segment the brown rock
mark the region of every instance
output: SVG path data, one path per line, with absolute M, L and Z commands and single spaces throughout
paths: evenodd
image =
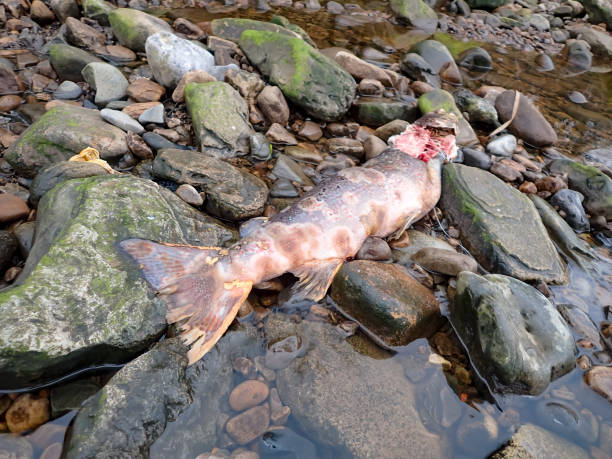
M 443 81 L 448 82 L 454 84 L 462 84 L 462 79 L 461 74 L 458 67 L 454 61 L 449 61 L 442 66 L 439 73 L 440 77 Z
M 478 266 L 476 261 L 472 257 L 449 250 L 430 247 L 419 250 L 412 258 L 418 264 L 429 270 L 452 276 L 456 276 L 460 271 L 468 271 L 476 273 Z
M 355 257 L 356 259 L 378 261 L 383 261 L 391 259 L 392 255 L 391 250 L 386 241 L 378 237 L 367 237 L 362 246 L 357 253 Z
M 8 95 L 0 97 L 0 113 L 8 112 L 18 107 L 22 102 L 22 98 L 16 95 Z
M 562 178 L 554 176 L 547 176 L 536 180 L 535 184 L 538 191 L 542 191 L 547 192 L 553 194 L 562 189 L 567 188 L 567 184 Z
M 364 79 L 360 81 L 358 87 L 358 91 L 360 95 L 365 96 L 381 96 L 384 90 L 384 87 L 380 81 L 371 79 Z
M 365 139 L 372 135 L 375 135 L 375 130 L 370 127 L 366 126 L 359 126 L 358 130 L 357 131 L 354 137 L 359 141 L 364 143 Z
M 178 32 L 186 35 L 192 39 L 198 39 L 205 35 L 204 31 L 199 27 L 195 24 L 188 20 L 184 18 L 177 18 L 173 24 L 173 28 Z
M 9 430 L 14 433 L 18 433 L 35 428 L 43 424 L 49 420 L 49 400 L 45 397 L 37 398 L 30 393 L 21 395 L 15 399 L 11 406 L 6 413 L 6 420 Z
M 330 153 L 335 154 L 343 154 L 352 156 L 359 159 L 364 157 L 364 149 L 363 144 L 359 140 L 346 137 L 340 137 L 338 138 L 333 138 L 328 140 L 328 146 Z
M 51 65 L 49 60 L 47 58 L 46 60 L 40 61 L 36 66 L 36 72 L 52 79 L 56 79 L 58 77 L 57 76 Z
M 307 143 L 298 143 L 298 146 L 290 146 L 284 149 L 284 153 L 291 157 L 300 161 L 311 163 L 319 164 L 323 159 L 322 153 L 318 151 L 314 145 Z
M 491 86 L 483 85 L 475 91 L 475 95 L 479 97 L 484 98 L 491 102 L 493 104 L 495 104 L 495 101 L 500 94 L 506 91 L 506 89 L 502 87 L 498 86 Z
M 144 102 L 159 101 L 165 93 L 165 88 L 151 80 L 145 78 L 141 78 L 133 82 L 127 87 L 127 95 L 137 102 Z
M 351 75 L 360 80 L 367 79 L 377 80 L 387 87 L 392 87 L 393 83 L 389 75 L 385 70 L 367 62 L 348 52 L 344 51 L 340 51 L 334 55 L 334 60 Z
M 122 62 L 130 62 L 136 60 L 137 56 L 133 51 L 126 47 L 119 45 L 109 45 L 104 48 L 104 55 L 112 60 Z
M 322 130 L 319 125 L 311 121 L 305 121 L 297 133 L 298 136 L 311 141 L 316 142 L 321 138 L 323 134 Z
M 379 155 L 388 148 L 387 144 L 381 139 L 375 135 L 371 135 L 365 139 L 363 144 L 365 153 L 365 159 L 368 160 L 375 157 Z
M 23 89 L 23 85 L 21 81 L 18 77 L 14 72 L 11 65 L 8 61 L 4 60 L 0 60 L 0 87 L 3 93 L 19 92 Z
M 514 169 L 522 174 L 522 173 L 526 172 L 526 167 L 522 164 L 518 162 L 505 158 L 499 160 L 499 163 L 503 164 Z
M 263 405 L 256 406 L 230 419 L 226 425 L 226 431 L 235 442 L 242 445 L 249 443 L 265 433 L 269 426 L 270 419 L 268 403 Z
M 127 144 L 130 151 L 135 157 L 142 159 L 153 159 L 154 157 L 153 152 L 142 138 L 137 134 L 128 130 L 126 138 Z
M 53 82 L 53 80 L 43 75 L 38 74 L 34 74 L 32 77 L 31 88 L 33 92 L 42 92 L 49 84 Z
M 216 81 L 216 79 L 204 70 L 196 70 L 185 73 L 177 85 L 173 92 L 172 97 L 173 101 L 178 103 L 184 101 L 184 90 L 187 84 L 191 82 L 198 83 L 202 83 Z
M 17 67 L 21 70 L 37 64 L 41 61 L 39 57 L 29 52 L 21 53 L 16 56 Z
M 286 126 L 288 122 L 290 114 L 289 108 L 282 92 L 277 86 L 266 86 L 259 94 L 256 99 L 257 104 L 268 121 L 273 124 L 277 123 L 281 126 Z
M 558 139 L 556 133 L 552 127 L 535 106 L 524 95 L 520 95 L 520 100 L 518 110 L 516 116 L 508 128 L 508 130 L 529 144 L 538 147 L 548 146 L 556 143 Z M 496 98 L 495 107 L 497 109 L 500 121 L 504 123 L 511 118 L 516 91 L 505 91 Z
M 587 385 L 596 392 L 608 400 L 612 402 L 612 367 L 599 366 L 595 366 L 585 373 L 584 378 Z
M 297 139 L 282 126 L 277 123 L 273 123 L 268 130 L 265 135 L 269 141 L 276 144 L 291 145 L 297 145 Z
M 269 388 L 265 383 L 255 380 L 247 380 L 235 387 L 233 391 L 230 393 L 229 402 L 231 408 L 236 411 L 242 411 L 260 404 L 261 403 L 266 400 L 269 394 Z
M 337 122 L 327 123 L 326 129 L 327 133 L 332 137 L 339 137 L 346 136 L 350 135 L 350 131 L 347 125 L 342 123 Z
M 12 194 L 0 194 L 0 223 L 5 223 L 14 221 L 25 218 L 29 215 L 30 209 L 24 200 Z
M 30 15 L 33 20 L 41 24 L 44 24 L 52 22 L 55 20 L 55 15 L 42 1 L 38 0 L 34 0 L 31 5 L 30 10 Z
M 159 102 L 143 102 L 131 104 L 123 108 L 121 111 L 136 119 L 145 111 L 159 104 Z
M 403 132 L 410 123 L 404 120 L 393 120 L 379 127 L 375 131 L 375 135 L 381 139 L 386 142 L 391 136 L 399 134 Z
M 538 191 L 536 185 L 532 182 L 528 181 L 524 181 L 519 187 L 519 190 L 524 193 L 529 194 L 536 194 Z
M 65 22 L 66 28 L 66 39 L 72 44 L 78 47 L 82 47 L 90 49 L 94 49 L 103 46 L 105 42 L 105 34 L 84 23 L 73 17 L 68 17 Z
M 46 103 L 45 106 L 45 111 L 48 111 L 55 107 L 59 105 L 65 105 L 82 106 L 82 103 L 79 101 L 67 100 L 63 100 L 55 99 L 57 100 L 52 100 Z
M 490 172 L 494 174 L 500 178 L 506 181 L 511 182 L 522 179 L 522 174 L 515 169 L 507 165 L 500 162 L 493 162 L 490 168 Z
M 526 157 L 519 154 L 514 154 L 512 157 L 513 161 L 517 162 L 524 166 L 525 169 L 531 171 L 536 172 L 540 172 L 542 168 L 538 164 Z

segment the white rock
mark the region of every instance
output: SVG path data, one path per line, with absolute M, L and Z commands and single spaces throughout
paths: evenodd
M 105 109 L 100 110 L 100 115 L 103 119 L 109 123 L 114 125 L 125 131 L 131 131 L 141 135 L 145 130 L 141 124 L 137 121 L 127 114 L 121 111 L 109 109 Z

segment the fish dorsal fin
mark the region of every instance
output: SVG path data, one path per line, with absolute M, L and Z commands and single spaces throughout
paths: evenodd
M 324 297 L 335 275 L 343 264 L 343 259 L 337 259 L 319 260 L 306 263 L 290 271 L 299 279 L 291 288 L 291 301 L 298 301 L 307 300 L 318 301 Z

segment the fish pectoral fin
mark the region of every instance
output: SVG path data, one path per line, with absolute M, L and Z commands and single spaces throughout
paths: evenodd
M 306 263 L 298 267 L 290 272 L 300 279 L 291 287 L 291 301 L 300 301 L 307 300 L 318 301 L 324 297 L 335 275 L 343 264 L 343 259 L 329 259 L 327 260 L 318 260 Z
M 395 231 L 388 236 L 389 241 L 390 240 L 397 240 L 412 224 L 415 220 L 416 216 L 412 215 L 411 216 L 407 218 L 403 224 Z

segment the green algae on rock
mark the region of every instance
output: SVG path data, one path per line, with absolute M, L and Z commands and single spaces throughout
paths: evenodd
M 248 121 L 248 104 L 234 88 L 227 83 L 215 81 L 204 83 L 188 83 L 184 92 L 187 109 L 192 119 L 198 145 L 202 151 L 213 156 L 227 158 L 247 153 L 249 149 L 249 138 L 254 132 Z
M 43 196 L 38 208 L 37 237 L 22 273 L 13 286 L 0 292 L 0 319 L 4 325 L 0 330 L 0 380 L 2 389 L 21 387 L 62 376 L 76 369 L 97 364 L 122 362 L 140 352 L 161 335 L 166 327 L 164 304 L 146 284 L 137 266 L 118 250 L 117 243 L 127 238 L 136 237 L 174 243 L 220 246 L 233 238 L 233 233 L 215 220 L 196 211 L 173 194 L 150 181 L 127 176 L 107 176 L 68 180 Z
M 281 24 L 270 22 L 266 22 L 243 18 L 223 18 L 211 21 L 211 29 L 213 35 L 238 43 L 243 32 L 247 30 L 266 31 L 300 39 L 300 35 Z
M 44 168 L 53 164 L 63 161 L 76 154 L 86 147 L 92 147 L 98 150 L 102 159 L 116 159 L 128 152 L 126 133 L 122 130 L 104 121 L 100 116 L 99 111 L 68 105 L 60 105 L 48 111 L 36 122 L 30 126 L 4 154 L 6 159 L 18 174 L 28 177 L 33 177 Z
M 285 96 L 315 118 L 331 122 L 340 118 L 348 111 L 355 96 L 356 84 L 352 76 L 331 59 L 325 56 L 299 38 L 276 34 L 268 31 L 247 30 L 242 33 L 239 44 L 251 63 L 257 67 L 271 82 L 279 87 Z
M 49 51 L 49 57 L 51 65 L 55 71 L 62 80 L 68 80 L 76 82 L 83 81 L 83 77 L 81 73 L 84 67 L 90 63 L 95 62 L 103 62 L 99 59 L 86 51 L 70 45 L 62 43 L 58 43 L 50 46 Z
M 567 279 L 566 270 L 532 202 L 522 193 L 508 185 L 493 175 L 480 169 L 457 164 L 447 164 L 443 169 L 442 192 L 440 204 L 446 214 L 458 227 L 461 233 L 461 237 L 470 252 L 487 270 L 515 277 L 524 281 L 541 280 L 547 282 L 564 283 Z
M 103 0 L 82 0 L 83 15 L 87 17 L 95 20 L 102 25 L 109 25 L 108 14 L 113 11 L 116 7 L 110 3 Z
M 437 29 L 438 20 L 436 12 L 429 7 L 423 0 L 391 0 L 390 5 L 392 10 L 397 16 L 400 21 L 428 33 L 432 33 Z
M 494 274 L 483 276 L 464 271 L 458 275 L 456 294 L 451 309 L 450 321 L 468 350 L 471 360 L 480 373 L 495 390 L 536 395 L 544 391 L 551 381 L 569 372 L 574 366 L 574 341 L 568 326 L 553 305 L 538 290 L 512 277 Z
M 138 10 L 127 8 L 118 8 L 108 13 L 108 19 L 115 36 L 121 44 L 135 51 L 145 51 L 145 44 L 146 40 L 149 36 L 161 31 L 172 31 L 170 25 L 161 19 Z
M 385 99 L 377 99 L 361 98 L 356 104 L 357 117 L 360 123 L 375 127 L 379 127 L 396 120 L 403 120 L 413 122 L 418 118 L 419 112 L 416 99 L 413 99 L 411 102 L 405 101 L 400 102 L 395 100 Z

